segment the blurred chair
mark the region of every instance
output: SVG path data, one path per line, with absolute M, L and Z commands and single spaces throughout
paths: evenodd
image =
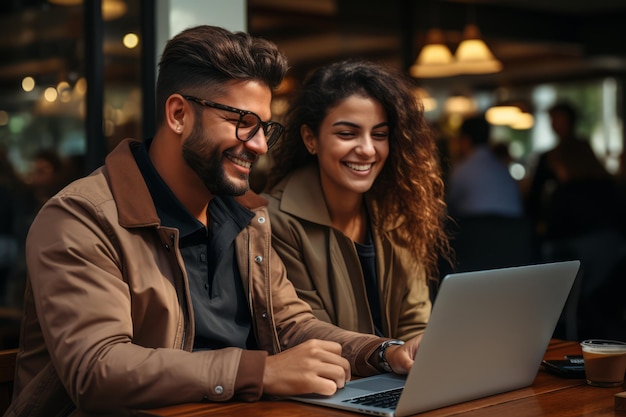
M 618 230 L 602 229 L 571 238 L 548 242 L 543 245 L 543 253 L 545 261 L 559 261 L 577 259 L 581 261 L 581 269 L 562 314 L 555 336 L 568 340 L 580 340 L 590 338 L 616 339 L 626 341 L 626 239 Z
M 7 410 L 11 400 L 15 370 L 16 356 L 19 349 L 11 349 L 7 350 L 0 350 L 0 416 Z
M 21 309 L 10 307 L 0 307 L 0 349 L 9 349 L 18 347 L 21 322 L 21 316 L 22 314 Z
M 461 272 L 519 266 L 533 264 L 536 260 L 531 223 L 528 219 L 495 215 L 482 215 L 456 219 L 450 225 L 451 245 L 455 252 L 455 264 L 453 268 L 453 272 Z

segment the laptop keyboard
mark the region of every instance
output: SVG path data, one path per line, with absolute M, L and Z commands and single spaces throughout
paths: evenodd
M 392 390 L 365 395 L 344 400 L 343 402 L 348 402 L 348 403 L 384 408 L 395 409 L 397 405 L 399 398 L 403 388 L 401 387 Z

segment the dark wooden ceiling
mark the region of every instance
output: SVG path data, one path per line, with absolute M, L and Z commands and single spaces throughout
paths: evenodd
M 451 49 L 457 48 L 465 24 L 471 19 L 478 24 L 483 37 L 504 66 L 504 70 L 498 74 L 426 80 L 434 86 L 452 82 L 487 88 L 510 84 L 538 83 L 559 80 L 570 80 L 607 75 L 623 75 L 626 70 L 626 0 L 297 0 L 248 0 L 248 31 L 276 42 L 289 58 L 294 76 L 298 78 L 317 65 L 342 58 L 358 56 L 381 61 L 406 69 L 411 65 L 423 43 L 426 30 L 434 26 L 441 28 Z M 84 39 L 82 27 L 82 8 L 54 6 L 43 0 L 1 0 L 0 5 L 0 92 L 15 84 L 26 74 L 34 74 L 52 83 L 84 69 Z M 119 43 L 120 32 L 131 26 L 139 27 L 138 7 L 129 7 L 129 13 L 117 21 L 107 23 L 105 49 L 110 77 L 122 80 L 135 80 L 137 76 L 137 60 L 130 55 L 139 53 L 112 46 Z M 3 92 L 3 100 L 8 100 L 9 95 Z M 137 5 L 137 0 L 126 0 Z
M 411 65 L 424 42 L 427 29 L 435 26 L 443 30 L 449 47 L 454 50 L 460 41 L 464 26 L 471 20 L 479 26 L 482 35 L 496 56 L 503 62 L 504 69 L 499 75 L 455 77 L 455 81 L 490 88 L 505 84 L 519 84 L 583 78 L 622 73 L 626 68 L 626 33 L 623 29 L 626 21 L 626 0 L 393 0 L 387 1 L 365 0 L 316 0 L 293 2 L 289 0 L 249 0 L 249 31 L 272 40 L 283 49 L 289 58 L 296 76 L 300 76 L 310 68 L 331 60 L 355 56 L 384 61 L 406 69 Z M 450 83 L 450 80 L 431 79 L 430 84 Z

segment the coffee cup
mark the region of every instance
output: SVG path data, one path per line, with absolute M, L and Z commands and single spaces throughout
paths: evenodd
M 619 386 L 624 382 L 624 378 L 626 371 L 626 342 L 598 339 L 589 339 L 581 342 L 581 346 L 584 360 L 585 372 L 587 383 L 594 386 L 607 387 Z

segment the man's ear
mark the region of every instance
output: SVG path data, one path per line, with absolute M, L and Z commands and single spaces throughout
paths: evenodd
M 170 130 L 177 134 L 182 134 L 186 125 L 190 126 L 193 125 L 193 113 L 189 104 L 180 94 L 173 94 L 167 98 L 165 105 L 165 121 Z
M 317 153 L 317 139 L 308 125 L 302 125 L 300 129 L 302 140 L 309 153 L 313 155 Z

